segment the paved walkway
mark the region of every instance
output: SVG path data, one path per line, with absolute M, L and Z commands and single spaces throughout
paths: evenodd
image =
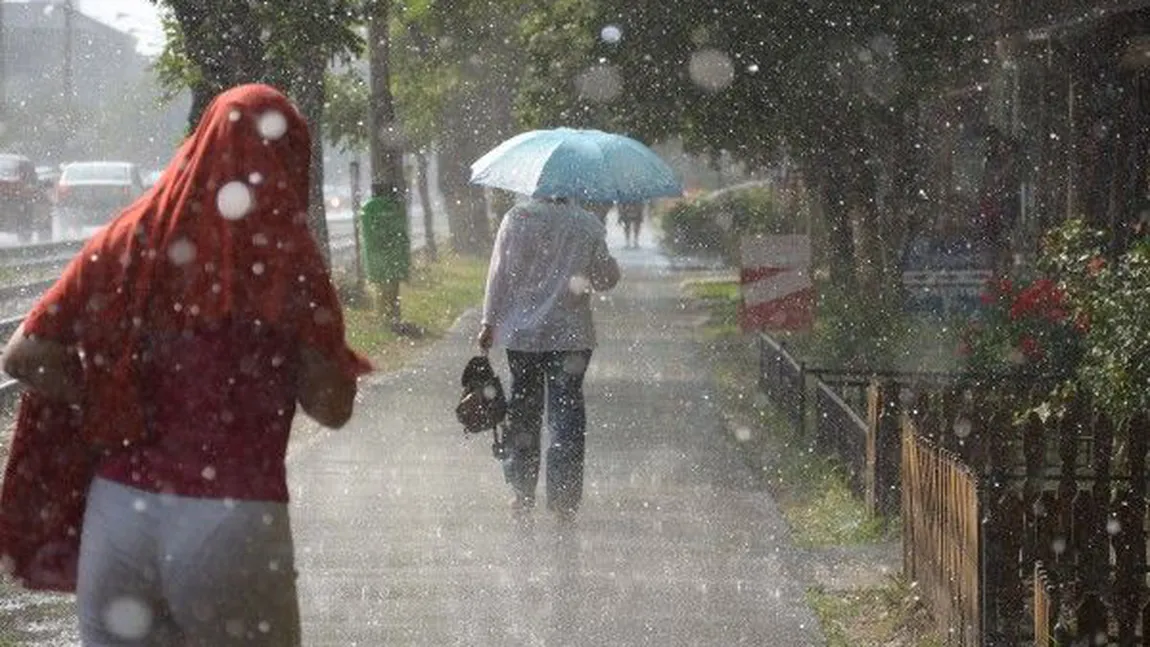
M 514 520 L 509 509 L 510 493 L 491 454 L 489 437 L 464 438 L 453 414 L 459 371 L 472 352 L 477 313 L 465 315 L 453 331 L 404 371 L 367 379 L 353 420 L 343 430 L 325 432 L 293 447 L 289 463 L 306 645 L 633 646 L 821 645 L 825 643 L 807 606 L 778 508 L 731 447 L 710 393 L 708 361 L 691 339 L 704 314 L 682 306 L 678 284 L 693 271 L 672 268 L 645 231 L 644 250 L 623 249 L 621 234 L 612 221 L 610 243 L 625 269 L 621 285 L 594 304 L 600 341 L 585 382 L 589 425 L 585 502 L 574 527 L 563 529 L 541 505 L 527 523 Z M 506 364 L 498 352 L 496 366 L 506 376 Z

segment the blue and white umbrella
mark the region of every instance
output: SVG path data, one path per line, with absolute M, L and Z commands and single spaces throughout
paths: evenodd
M 535 197 L 565 197 L 591 202 L 640 202 L 657 197 L 677 197 L 682 195 L 682 187 L 671 168 L 652 150 L 640 142 L 626 136 L 588 129 L 559 128 L 525 132 L 505 141 L 484 155 L 471 165 L 471 182 Z

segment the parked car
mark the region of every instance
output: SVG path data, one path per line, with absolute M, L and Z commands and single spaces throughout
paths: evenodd
M 98 226 L 104 224 L 143 193 L 144 185 L 138 166 L 130 162 L 108 161 L 69 162 L 64 168 L 57 186 L 56 199 L 57 212 L 61 225 L 65 230 L 74 232 L 83 227 Z
M 0 230 L 16 234 L 21 241 L 28 242 L 35 236 L 40 240 L 48 240 L 52 234 L 51 207 L 48 196 L 41 183 L 31 160 L 21 155 L 9 154 L 0 154 Z
M 45 193 L 50 203 L 54 204 L 56 191 L 61 173 L 59 166 L 45 165 L 36 167 L 36 172 L 39 182 Z

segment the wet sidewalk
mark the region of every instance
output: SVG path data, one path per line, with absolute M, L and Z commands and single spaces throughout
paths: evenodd
M 460 370 L 472 353 L 478 313 L 465 314 L 454 330 L 403 371 L 366 379 L 354 418 L 345 429 L 318 434 L 294 446 L 288 463 L 306 646 L 585 645 L 759 645 L 800 646 L 825 644 L 803 599 L 804 587 L 780 512 L 733 447 L 711 394 L 709 361 L 692 337 L 706 315 L 681 303 L 679 283 L 706 270 L 684 269 L 656 252 L 648 231 L 642 249 L 626 249 L 612 218 L 610 243 L 624 270 L 621 284 L 594 304 L 599 340 L 584 384 L 589 408 L 585 500 L 574 526 L 561 528 L 541 504 L 527 522 L 515 521 L 509 509 L 510 493 L 490 452 L 490 436 L 465 438 L 453 416 Z M 495 365 L 508 382 L 505 360 L 497 348 Z

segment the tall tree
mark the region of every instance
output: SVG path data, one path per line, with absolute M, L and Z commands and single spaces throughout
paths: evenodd
M 785 153 L 798 161 L 821 206 L 835 280 L 844 285 L 854 284 L 861 269 L 865 282 L 888 280 L 901 255 L 897 252 L 919 209 L 915 165 L 923 158 L 916 137 L 919 104 L 959 78 L 956 62 L 975 39 L 965 5 L 936 0 L 860 4 L 846 0 L 811 2 L 720 0 L 686 6 L 654 0 L 559 1 L 538 6 L 521 21 L 520 46 L 529 63 L 517 100 L 518 112 L 531 126 L 583 121 L 626 131 L 651 141 L 678 133 L 692 151 L 715 153 L 723 150 L 748 163 L 771 163 Z
M 327 256 L 328 240 L 323 197 L 323 163 L 321 129 L 325 99 L 325 76 L 328 64 L 336 57 L 355 55 L 363 44 L 353 28 L 359 16 L 360 3 L 355 0 L 266 0 L 257 4 L 242 0 L 151 0 L 170 11 L 165 26 L 168 39 L 158 66 L 161 79 L 172 91 L 186 86 L 192 91 L 193 101 L 189 116 L 189 127 L 194 127 L 211 98 L 228 87 L 247 82 L 268 82 L 279 86 L 295 100 L 314 134 L 309 203 L 309 224 Z
M 490 247 L 492 234 L 482 190 L 469 183 L 470 165 L 481 154 L 518 130 L 511 107 L 522 59 L 517 56 L 514 40 L 516 23 L 507 17 L 521 15 L 530 4 L 520 0 L 424 0 L 398 6 L 393 27 L 395 39 L 391 57 L 397 73 L 395 86 L 398 110 L 405 125 L 412 128 L 411 136 L 433 143 L 438 153 L 440 186 L 446 199 L 453 248 L 464 253 L 486 253 Z

